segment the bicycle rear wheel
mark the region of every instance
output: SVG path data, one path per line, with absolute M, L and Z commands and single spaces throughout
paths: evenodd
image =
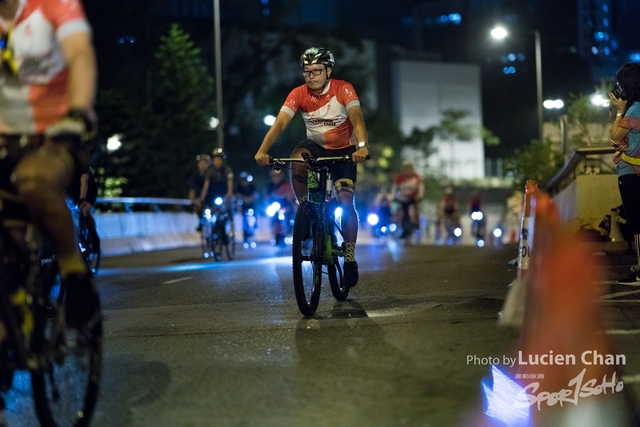
M 100 318 L 89 331 L 82 333 L 66 326 L 63 320 L 63 309 L 54 301 L 43 297 L 45 301 L 36 307 L 34 332 L 32 337 L 33 349 L 39 356 L 38 367 L 30 371 L 36 412 L 42 426 L 53 427 L 88 427 L 96 405 L 101 374 L 102 354 L 102 322 Z M 43 287 L 43 295 L 50 295 L 51 282 Z
M 335 249 L 340 249 L 342 253 L 336 254 L 334 250 L 333 263 L 332 265 L 327 266 L 330 286 L 333 295 L 336 300 L 345 301 L 349 293 L 349 289 L 344 282 L 344 239 L 340 228 L 338 222 L 332 216 L 329 229 L 332 234 L 332 244 Z M 334 211 L 332 208 L 330 212 Z
M 323 242 L 322 233 L 318 233 L 319 227 L 318 217 L 313 205 L 308 202 L 301 202 L 297 212 L 294 226 L 292 250 L 294 289 L 298 306 L 302 314 L 306 316 L 312 316 L 317 309 L 320 296 L 322 273 L 322 260 Z

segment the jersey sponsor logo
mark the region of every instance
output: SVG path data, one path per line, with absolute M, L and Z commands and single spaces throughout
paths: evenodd
M 308 119 L 308 123 L 311 125 L 320 126 L 330 126 L 334 127 L 339 125 L 341 121 L 341 117 L 324 118 L 312 117 Z

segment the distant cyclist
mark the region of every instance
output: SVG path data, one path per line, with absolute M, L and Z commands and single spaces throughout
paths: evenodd
M 234 175 L 232 169 L 225 164 L 226 155 L 222 149 L 217 148 L 212 151 L 212 165 L 208 170 L 205 178 L 205 182 L 201 194 L 202 201 L 209 195 L 214 199 L 218 197 L 223 198 L 228 209 L 230 201 L 233 197 L 234 191 L 233 183 Z
M 209 206 L 213 203 L 212 194 L 206 193 L 203 198 L 202 194 L 208 171 L 212 163 L 211 158 L 208 154 L 201 154 L 196 157 L 197 170 L 193 172 L 189 180 L 188 187 L 188 194 L 193 211 L 199 219 L 202 217 L 202 211 L 204 206 Z M 202 224 L 198 224 L 197 232 L 201 230 Z
M 406 163 L 402 168 L 400 173 L 395 179 L 392 188 L 392 193 L 396 199 L 400 202 L 403 216 L 404 218 L 409 217 L 414 228 L 419 228 L 420 218 L 419 203 L 422 199 L 424 194 L 424 186 L 423 179 L 414 170 L 413 163 Z M 410 229 L 404 229 L 402 237 L 405 237 Z
M 356 163 L 364 162 L 369 153 L 367 132 L 358 96 L 352 85 L 346 81 L 331 79 L 332 70 L 335 63 L 333 54 L 327 49 L 320 47 L 311 47 L 302 53 L 299 62 L 306 83 L 292 90 L 278 114 L 274 124 L 267 133 L 255 157 L 256 162 L 264 167 L 270 163 L 269 151 L 292 120 L 296 112 L 300 109 L 307 131 L 307 139 L 296 147 L 292 153 L 291 157 L 302 157 L 303 152 L 317 157 L 351 155 L 353 163 L 335 164 L 330 170 L 337 193 L 337 197 L 343 208 L 342 222 L 346 249 L 344 269 L 344 278 L 347 286 L 352 287 L 356 285 L 359 277 L 355 254 L 355 248 L 358 229 L 358 219 L 354 204 L 354 197 L 356 178 Z M 292 163 L 292 184 L 298 200 L 305 201 L 307 197 L 307 165 L 302 163 Z

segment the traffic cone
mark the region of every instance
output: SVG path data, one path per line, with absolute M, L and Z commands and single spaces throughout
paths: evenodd
M 531 247 L 530 242 L 534 233 L 534 211 L 532 210 L 538 190 L 537 181 L 533 180 L 527 180 L 524 193 L 520 232 L 520 237 L 517 262 L 517 276 L 515 280 L 510 283 L 502 310 L 498 314 L 498 324 L 501 326 L 510 326 L 521 327 L 524 321 L 524 315 L 526 300 L 526 288 L 525 281 L 529 266 L 531 254 Z
M 535 201 L 535 232 L 531 262 L 527 282 L 527 304 L 521 344 L 517 354 L 516 379 L 528 390 L 531 414 L 532 426 L 558 425 L 563 426 L 605 426 L 615 427 L 628 425 L 622 392 L 624 385 L 621 381 L 621 365 L 626 364 L 626 356 L 616 354 L 612 344 L 603 331 L 602 314 L 597 299 L 596 285 L 599 274 L 587 242 L 579 241 L 571 231 L 560 224 L 557 207 L 547 194 L 539 194 Z
M 485 399 L 484 416 L 473 421 L 469 426 L 548 427 L 630 427 L 630 412 L 625 400 L 621 369 L 626 362 L 626 355 L 616 354 L 611 342 L 603 332 L 602 316 L 597 300 L 596 284 L 599 279 L 597 267 L 586 242 L 581 242 L 566 228 L 560 224 L 557 207 L 546 194 L 539 194 L 533 204 L 536 234 L 533 239 L 531 263 L 527 279 L 525 322 L 518 347 L 512 356 L 513 366 L 492 366 L 491 380 L 483 380 Z

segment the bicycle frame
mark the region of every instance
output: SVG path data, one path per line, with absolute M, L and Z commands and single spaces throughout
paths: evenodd
M 15 256 L 17 264 L 23 264 L 28 266 L 25 279 L 20 285 L 24 287 L 27 294 L 27 298 L 31 298 L 31 304 L 41 304 L 43 299 L 38 297 L 42 289 L 38 287 L 37 279 L 39 271 L 38 258 L 38 246 L 35 241 L 32 224 L 28 224 L 25 230 L 27 246 L 23 247 L 16 242 L 7 228 L 2 225 L 3 220 L 0 216 L 0 239 L 2 247 L 0 256 Z M 4 324 L 8 340 L 15 355 L 16 370 L 37 369 L 39 362 L 36 355 L 31 351 L 28 337 L 24 336 L 15 313 L 15 307 L 11 302 L 10 290 L 5 282 L 0 288 L 0 316 Z M 32 316 L 35 311 L 33 305 L 31 311 Z
M 303 155 L 303 158 L 281 158 L 273 159 L 274 164 L 284 167 L 286 162 L 299 163 L 305 163 L 309 166 L 308 175 L 308 201 L 314 205 L 319 218 L 322 218 L 323 229 L 316 232 L 321 232 L 324 239 L 324 250 L 322 253 L 322 261 L 323 265 L 333 265 L 337 257 L 345 256 L 345 251 L 344 246 L 338 246 L 337 240 L 332 227 L 336 227 L 342 235 L 342 229 L 335 220 L 328 208 L 331 201 L 336 199 L 333 196 L 334 189 L 333 184 L 329 171 L 329 164 L 336 162 L 351 161 L 351 156 L 339 156 L 319 157 L 315 158 Z M 324 183 L 324 188 L 322 188 L 322 183 Z

